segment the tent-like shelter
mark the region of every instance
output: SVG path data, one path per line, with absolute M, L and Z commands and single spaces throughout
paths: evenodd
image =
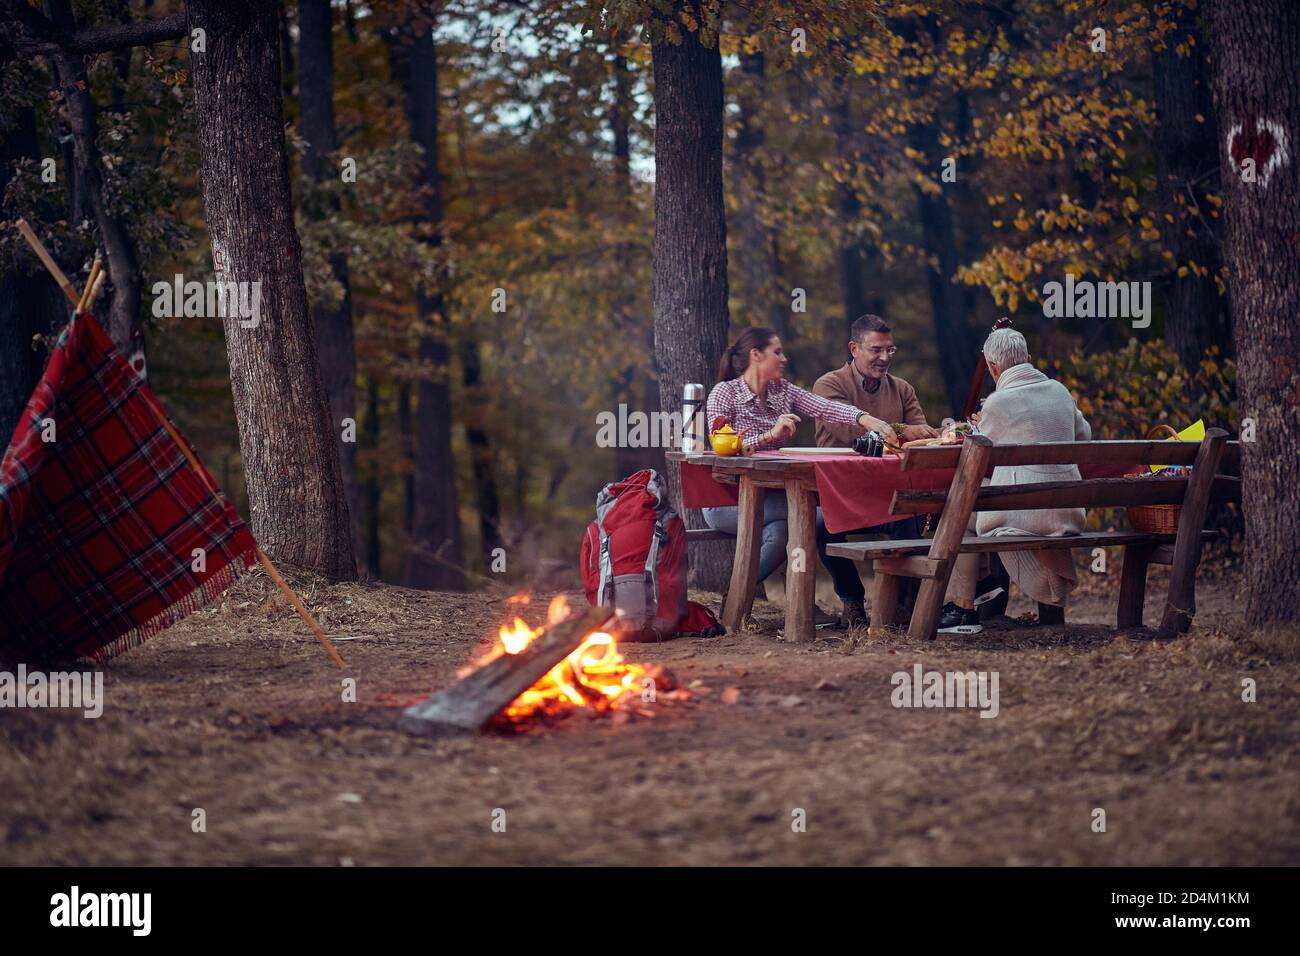
M 102 276 L 96 264 L 84 295 L 79 297 L 25 224 L 19 227 L 76 306 L 0 462 L 0 660 L 37 664 L 78 660 L 98 664 L 152 636 L 220 594 L 258 560 L 286 594 L 340 667 L 343 663 L 298 599 L 257 547 L 251 533 L 182 436 L 169 421 L 157 397 L 119 353 L 89 310 Z

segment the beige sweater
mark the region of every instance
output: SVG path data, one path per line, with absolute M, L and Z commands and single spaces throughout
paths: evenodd
M 910 425 L 926 424 L 926 419 L 913 387 L 907 381 L 887 373 L 875 391 L 870 393 L 864 388 L 862 379 L 850 362 L 818 378 L 813 387 L 814 394 L 851 405 L 888 424 L 903 423 Z M 866 431 L 859 425 L 845 426 L 818 420 L 815 438 L 818 447 L 849 447 L 856 438 Z

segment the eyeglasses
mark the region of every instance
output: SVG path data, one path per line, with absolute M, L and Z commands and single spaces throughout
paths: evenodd
M 887 348 L 874 347 L 865 349 L 868 355 L 873 358 L 886 357 L 884 356 L 893 357 L 898 351 L 897 347 L 892 346 Z

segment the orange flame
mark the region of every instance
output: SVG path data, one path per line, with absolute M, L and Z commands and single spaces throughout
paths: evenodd
M 646 668 L 626 662 L 618 650 L 615 638 L 607 632 L 593 632 L 575 650 L 511 703 L 504 713 L 507 718 L 518 719 L 540 712 L 558 713 L 570 708 L 614 709 L 628 693 L 641 691 L 641 681 L 647 674 Z M 511 626 L 499 629 L 500 651 L 509 654 L 518 654 L 542 633 L 543 629 L 534 629 L 517 616 Z M 550 603 L 547 614 L 548 626 L 557 623 L 569 616 L 569 604 L 562 594 Z

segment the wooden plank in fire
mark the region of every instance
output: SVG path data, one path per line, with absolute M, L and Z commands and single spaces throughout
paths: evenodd
M 406 710 L 398 722 L 399 729 L 415 734 L 429 736 L 462 735 L 477 731 L 575 650 L 590 633 L 609 629 L 614 619 L 614 609 L 610 607 L 588 609 L 544 630 L 542 634 L 517 654 L 501 654 L 456 683 Z

